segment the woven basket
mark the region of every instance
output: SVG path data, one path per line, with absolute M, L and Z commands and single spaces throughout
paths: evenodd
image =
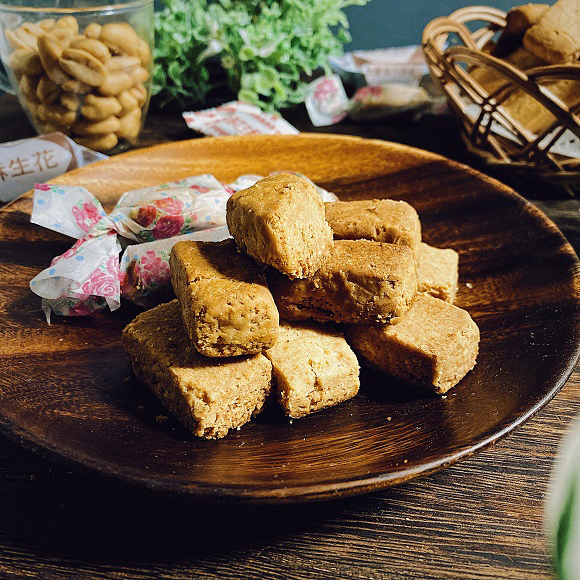
M 562 153 L 562 142 L 577 140 L 580 145 L 580 103 L 570 108 L 549 89 L 555 81 L 566 80 L 577 81 L 580 92 L 580 64 L 540 66 L 523 72 L 508 62 L 483 52 L 482 48 L 497 36 L 506 23 L 506 13 L 494 8 L 481 6 L 461 8 L 447 17 L 437 18 L 429 23 L 423 33 L 423 50 L 433 78 L 446 94 L 449 103 L 461 122 L 463 137 L 469 150 L 479 156 L 489 165 L 512 177 L 514 181 L 552 184 L 572 196 L 580 194 L 580 158 Z M 509 98 L 524 92 L 538 103 L 542 110 L 553 114 L 554 120 L 548 126 L 535 133 L 516 119 L 505 104 Z M 495 78 L 501 80 L 488 92 L 470 73 L 476 66 L 493 71 Z

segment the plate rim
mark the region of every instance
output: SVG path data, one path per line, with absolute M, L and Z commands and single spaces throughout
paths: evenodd
M 559 373 L 559 377 L 550 390 L 520 416 L 478 443 L 466 446 L 454 453 L 420 465 L 369 477 L 331 483 L 325 482 L 283 486 L 277 485 L 254 487 L 230 485 L 223 487 L 212 484 L 186 483 L 182 480 L 169 481 L 139 475 L 131 470 L 115 468 L 113 464 L 93 460 L 84 454 L 80 457 L 32 433 L 3 415 L 0 405 L 0 432 L 27 449 L 38 452 L 41 456 L 128 484 L 146 488 L 157 493 L 168 493 L 198 500 L 211 499 L 217 502 L 234 503 L 297 503 L 332 499 L 372 492 L 416 478 L 426 476 L 468 458 L 512 433 L 550 402 L 565 384 L 573 370 L 580 356 L 580 320 L 576 319 L 574 354 L 568 357 L 565 368 Z M 139 156 L 154 150 L 187 147 L 194 143 L 202 144 L 208 140 L 217 141 L 261 140 L 265 138 L 278 140 L 325 139 L 349 142 L 364 142 L 417 154 L 422 158 L 446 163 L 454 169 L 486 181 L 502 194 L 512 198 L 527 213 L 539 220 L 543 225 L 559 235 L 562 243 L 562 251 L 574 258 L 574 296 L 576 308 L 580 307 L 580 263 L 573 248 L 554 222 L 531 202 L 505 184 L 470 167 L 432 152 L 398 143 L 354 136 L 323 133 L 302 133 L 298 135 L 266 135 L 198 138 L 169 142 L 126 152 L 90 165 L 94 168 L 125 159 Z M 13 205 L 31 200 L 32 194 L 31 190 L 1 208 L 0 213 L 12 209 Z M 75 169 L 67 173 L 64 181 L 85 169 L 85 167 Z M 59 185 L 60 176 L 48 181 Z

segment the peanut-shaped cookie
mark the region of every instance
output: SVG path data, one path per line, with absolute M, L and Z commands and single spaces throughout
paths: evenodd
M 139 66 L 134 70 L 129 75 L 134 84 L 136 85 L 144 83 L 149 77 L 148 71 L 144 67 Z
M 70 44 L 70 48 L 74 48 L 84 50 L 98 59 L 103 63 L 107 63 L 111 58 L 111 54 L 107 46 L 99 40 L 88 38 L 83 36 L 72 40 Z
M 72 92 L 80 94 L 88 94 L 94 88 L 76 79 L 71 79 L 61 85 L 64 92 Z
M 58 84 L 63 84 L 71 78 L 61 69 L 59 61 L 63 51 L 63 45 L 50 33 L 44 33 L 38 37 L 38 52 L 43 68 L 45 72 L 51 80 Z
M 120 126 L 116 133 L 119 138 L 125 138 L 129 140 L 134 140 L 137 136 L 139 132 L 141 121 L 141 108 L 135 108 L 126 115 L 120 118 Z
M 38 108 L 37 114 L 39 118 L 54 125 L 68 129 L 74 122 L 76 118 L 76 112 L 67 109 L 58 104 L 54 103 L 49 104 L 41 103 Z
M 92 22 L 86 27 L 84 31 L 84 35 L 88 38 L 94 39 L 98 39 L 100 35 L 102 27 L 101 25 L 95 22 Z
M 54 27 L 56 22 L 54 18 L 47 18 L 37 22 L 37 24 L 43 31 L 47 32 L 51 31 Z
M 100 93 L 105 96 L 115 96 L 132 87 L 133 82 L 130 76 L 124 72 L 115 72 L 108 75 L 103 83 L 99 88 Z
M 138 107 L 139 107 L 139 103 L 136 97 L 129 90 L 125 90 L 118 95 L 117 100 L 121 107 L 120 116 L 124 116 L 129 112 Z
M 134 96 L 137 99 L 139 108 L 143 106 L 147 99 L 147 91 L 142 84 L 137 84 L 139 85 L 134 86 L 129 89 L 130 94 Z
M 71 92 L 63 92 L 60 96 L 60 102 L 62 106 L 71 111 L 77 111 L 81 105 L 81 98 L 78 94 Z
M 15 49 L 27 49 L 36 50 L 37 44 L 37 37 L 19 28 L 14 30 L 10 29 L 5 30 L 5 34 L 6 38 L 11 46 Z
M 117 98 L 113 97 L 106 97 L 90 94 L 86 96 L 83 106 L 81 109 L 81 114 L 87 119 L 91 121 L 99 121 L 107 118 L 111 116 L 117 115 L 123 111 L 122 106 Z
M 51 103 L 57 100 L 60 96 L 61 91 L 60 86 L 55 83 L 46 75 L 42 75 L 39 80 L 36 93 L 38 100 L 45 103 Z
M 137 46 L 137 54 L 140 59 L 142 67 L 147 67 L 147 66 L 151 59 L 151 54 L 150 50 L 149 45 L 144 39 L 140 39 Z
M 19 91 L 22 96 L 26 99 L 30 101 L 38 101 L 37 93 L 37 89 L 39 81 L 38 76 L 23 74 L 19 81 Z
M 63 51 L 59 61 L 61 68 L 72 77 L 88 85 L 97 87 L 103 84 L 107 75 L 103 63 L 97 58 L 87 51 L 75 48 L 68 48 Z
M 134 56 L 138 54 L 139 48 L 139 37 L 131 26 L 125 23 L 106 23 L 102 28 L 99 39 L 108 46 L 112 53 L 117 54 Z
M 74 34 L 72 35 L 77 35 L 79 31 L 79 27 L 77 19 L 71 15 L 66 16 L 62 17 L 55 22 L 54 26 L 55 30 L 60 28 L 69 30 Z
M 109 72 L 126 72 L 129 74 L 138 67 L 140 66 L 140 59 L 135 56 L 113 56 L 105 65 L 106 70 Z
M 49 34 L 61 44 L 63 48 L 68 47 L 72 39 L 76 36 L 73 30 L 66 28 L 54 28 Z
M 39 55 L 36 51 L 28 48 L 22 48 L 14 51 L 10 56 L 9 65 L 16 76 L 23 74 L 40 74 L 43 70 Z
M 73 127 L 75 134 L 82 136 L 101 135 L 116 132 L 120 129 L 121 125 L 120 120 L 114 116 L 109 117 L 99 121 L 79 120 Z
M 114 132 L 104 135 L 99 135 L 87 137 L 76 137 L 75 141 L 80 144 L 94 150 L 105 152 L 110 150 L 116 146 L 118 142 L 118 139 Z

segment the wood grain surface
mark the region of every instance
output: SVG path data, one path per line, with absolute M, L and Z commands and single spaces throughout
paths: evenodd
M 272 507 L 212 507 L 184 502 L 182 498 L 156 494 L 47 461 L 7 440 L 0 440 L 0 576 L 9 577 L 181 578 L 185 577 L 384 578 L 551 578 L 551 569 L 542 529 L 543 500 L 557 445 L 571 418 L 579 411 L 580 375 L 576 370 L 554 400 L 507 439 L 473 458 L 425 478 L 362 497 L 304 506 Z M 335 130 L 367 136 L 393 138 L 468 161 L 450 119 L 428 118 L 409 128 L 406 124 L 341 125 Z M 574 200 L 547 200 L 540 203 L 578 249 L 580 203 Z M 163 141 L 168 134 L 180 139 L 191 134 L 183 129 L 181 120 L 155 117 L 149 121 L 146 142 Z M 25 136 L 24 116 L 15 114 L 14 101 L 4 96 L 0 100 L 0 117 L 8 139 Z M 435 134 L 433 128 L 446 128 L 445 140 Z
M 531 205 L 499 183 L 441 157 L 401 145 L 344 136 L 302 134 L 298 136 L 256 136 L 183 141 L 127 153 L 68 173 L 53 182 L 85 186 L 111 208 L 121 192 L 210 172 L 226 183 L 243 174 L 289 170 L 303 173 L 344 200 L 390 197 L 411 202 L 421 216 L 423 239 L 434 246 L 453 247 L 460 255 L 460 285 L 456 304 L 467 309 L 480 327 L 482 337 L 477 367 L 446 397 L 437 397 L 370 372 L 363 373 L 361 395 L 347 403 L 290 424 L 273 410 L 221 441 L 197 441 L 173 419 L 161 424 L 155 419 L 166 412 L 132 375 L 120 342 L 121 330 L 137 312 L 131 305 L 91 319 L 57 317 L 49 327 L 44 323 L 38 298 L 27 287 L 40 261 L 44 266 L 71 244 L 60 236 L 27 222 L 31 206 L 30 194 L 7 206 L 0 215 L 0 243 L 6 247 L 0 266 L 11 273 L 2 314 L 5 325 L 0 331 L 0 357 L 7 367 L 0 379 L 0 424 L 9 434 L 18 435 L 38 448 L 117 477 L 158 489 L 218 500 L 289 501 L 333 498 L 372 490 L 428 473 L 468 456 L 513 429 L 552 397 L 572 370 L 579 346 L 580 281 L 576 256 L 556 227 Z

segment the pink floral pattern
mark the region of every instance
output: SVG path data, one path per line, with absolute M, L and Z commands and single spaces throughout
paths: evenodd
M 93 295 L 105 297 L 114 297 L 119 295 L 121 275 L 119 267 L 118 256 L 109 256 L 106 262 L 104 271 L 99 268 L 95 269 L 88 280 L 82 286 L 81 291 L 87 295 Z
M 100 217 L 97 209 L 95 205 L 91 203 L 83 203 L 81 209 L 77 206 L 72 206 L 72 212 L 79 227 L 86 232 L 97 222 L 99 221 Z
M 107 307 L 113 310 L 119 306 L 121 295 L 140 303 L 153 303 L 160 287 L 164 287 L 170 279 L 169 250 L 172 240 L 168 240 L 147 251 L 135 250 L 131 261 L 123 259 L 123 274 L 117 253 L 121 246 L 112 238 L 105 240 L 105 236 L 121 234 L 136 242 L 148 242 L 170 238 L 176 235 L 210 227 L 216 224 L 216 215 L 223 213 L 226 198 L 235 191 L 229 184 L 222 187 L 213 176 L 198 176 L 199 185 L 191 185 L 191 179 L 176 182 L 175 187 L 190 188 L 192 192 L 168 192 L 164 198 L 156 190 L 140 197 L 132 197 L 132 203 L 123 206 L 110 217 L 106 216 L 98 200 L 83 188 L 51 186 L 39 183 L 36 188 L 42 195 L 35 196 L 36 223 L 78 239 L 70 249 L 53 259 L 50 266 L 31 281 L 31 290 L 44 298 L 43 308 L 52 310 L 56 314 L 81 316 L 90 315 Z M 55 284 L 61 293 L 57 298 L 46 298 L 47 287 L 53 297 Z
M 204 186 L 194 185 L 190 185 L 189 188 L 200 193 L 206 193 L 210 191 L 210 188 Z
M 375 96 L 380 96 L 382 89 L 380 86 L 366 86 L 359 89 L 355 95 L 354 100 L 358 102 L 363 101 L 370 97 Z
M 139 264 L 138 271 L 139 280 L 143 286 L 150 286 L 154 284 L 162 284 L 169 279 L 170 272 L 168 262 L 164 260 L 153 251 L 148 251 L 141 259 Z
M 331 79 L 324 79 L 317 85 L 314 94 L 315 99 L 320 100 L 324 100 L 333 95 L 335 91 L 335 82 Z
M 144 227 L 148 227 L 154 222 L 157 215 L 157 209 L 152 206 L 141 206 L 138 211 L 137 217 L 135 221 Z
M 157 222 L 154 229 L 152 231 L 153 239 L 162 239 L 171 237 L 179 234 L 184 224 L 184 218 L 181 214 L 174 216 L 162 216 Z
M 70 305 L 67 315 L 72 316 L 90 316 L 94 314 L 94 310 L 89 307 L 87 303 L 81 300 L 73 304 Z
M 184 205 L 182 201 L 176 198 L 169 197 L 159 199 L 153 202 L 154 205 L 161 210 L 170 215 L 177 215 L 181 214 L 183 209 Z
M 49 185 L 45 184 L 40 184 L 36 183 L 34 188 L 43 191 L 50 191 L 51 187 Z
M 115 277 L 120 281 L 124 277 L 120 270 L 120 265 L 118 255 L 108 256 L 106 264 L 106 269 L 107 273 Z

